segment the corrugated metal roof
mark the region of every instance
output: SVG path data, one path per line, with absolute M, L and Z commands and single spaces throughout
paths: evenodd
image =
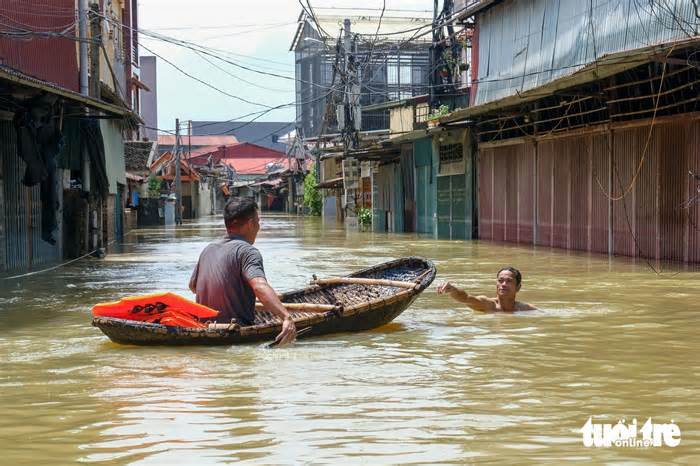
M 234 136 L 228 135 L 206 136 L 191 136 L 191 139 L 186 135 L 180 137 L 181 144 L 184 146 L 192 145 L 193 146 L 224 146 L 237 144 L 238 140 Z M 175 135 L 158 135 L 158 144 L 162 146 L 171 146 L 175 144 Z
M 685 47 L 696 46 L 700 43 L 700 38 L 691 39 L 609 54 L 600 58 L 594 63 L 579 68 L 564 76 L 560 76 L 538 87 L 519 92 L 463 109 L 459 109 L 440 119 L 440 123 L 447 123 L 476 117 L 492 111 L 533 101 L 559 91 L 600 79 L 605 78 L 648 62 L 655 57 L 662 56 L 672 49 L 678 51 Z
M 537 0 L 525 1 L 509 0 L 495 5 L 478 15 L 479 38 L 478 51 L 479 57 L 478 80 L 475 105 L 482 104 L 527 91 L 572 74 L 603 56 L 618 52 L 638 49 L 676 40 L 686 39 L 697 33 L 698 22 L 690 0 L 681 0 L 673 2 L 640 2 L 636 0 L 594 0 L 590 3 L 577 0 Z
M 79 92 L 79 73 L 77 59 L 77 42 L 70 37 L 75 35 L 76 11 L 76 0 L 51 0 L 42 2 L 34 1 L 23 1 L 3 2 L 1 9 L 4 34 L 0 38 L 0 63 L 20 71 L 25 74 L 75 92 Z

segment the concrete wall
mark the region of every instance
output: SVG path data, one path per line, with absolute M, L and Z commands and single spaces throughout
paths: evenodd
M 392 134 L 395 133 L 401 134 L 405 132 L 413 130 L 414 110 L 412 106 L 400 106 L 402 107 L 397 107 L 390 110 L 390 130 Z
M 157 96 L 157 76 L 156 57 L 152 56 L 140 56 L 140 80 L 149 87 L 150 91 L 140 90 L 141 106 L 141 114 L 146 126 L 157 129 L 158 125 Z M 157 132 L 155 129 L 143 128 L 143 134 L 150 140 L 157 141 Z
M 117 190 L 117 183 L 127 185 L 125 174 L 125 155 L 124 142 L 121 127 L 119 123 L 108 120 L 100 120 L 100 126 L 103 137 L 105 149 L 105 160 L 107 175 L 109 182 L 109 194 L 116 194 Z
M 103 204 L 103 213 L 102 211 L 103 219 L 103 240 L 106 246 L 115 240 L 115 203 L 116 195 L 110 194 Z
M 198 184 L 199 188 L 198 195 L 198 200 L 196 208 L 197 216 L 200 217 L 210 215 L 212 210 L 212 198 L 211 194 L 212 184 L 208 183 L 201 182 Z

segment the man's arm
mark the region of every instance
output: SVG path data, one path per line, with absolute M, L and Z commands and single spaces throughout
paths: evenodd
M 255 277 L 248 281 L 256 296 L 266 309 L 272 312 L 283 320 L 282 329 L 275 341 L 282 345 L 293 342 L 296 337 L 296 328 L 293 319 L 280 300 L 277 294 L 264 277 Z
M 192 293 L 196 294 L 196 289 L 198 274 L 199 261 L 198 261 L 194 269 L 189 282 L 189 288 L 192 292 Z
M 493 300 L 485 296 L 474 296 L 465 291 L 454 287 L 451 283 L 447 282 L 438 287 L 438 294 L 448 294 L 453 299 L 459 302 L 466 304 L 471 308 L 478 311 L 491 311 L 495 310 L 495 304 Z

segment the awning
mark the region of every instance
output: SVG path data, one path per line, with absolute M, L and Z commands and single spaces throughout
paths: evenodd
M 577 86 L 597 81 L 634 68 L 657 59 L 662 60 L 671 48 L 675 51 L 699 43 L 697 38 L 655 45 L 639 49 L 623 51 L 606 55 L 569 75 L 560 78 L 538 87 L 513 95 L 479 105 L 457 110 L 439 119 L 441 124 L 446 124 L 473 119 L 481 115 L 530 102 L 549 96 L 557 92 Z
M 337 178 L 333 178 L 317 184 L 317 188 L 326 189 L 335 188 L 339 188 L 343 186 L 343 180 L 342 176 Z
M 268 180 L 264 180 L 253 183 L 249 186 L 261 186 L 263 185 L 272 187 L 276 187 L 282 184 L 284 180 L 281 178 L 274 178 L 276 179 Z
M 147 85 L 134 76 L 133 75 L 130 79 L 132 84 L 136 87 L 145 91 L 150 92 L 151 90 Z
M 128 172 L 125 172 L 125 178 L 128 180 L 140 182 L 142 182 L 144 181 L 144 177 Z
M 90 108 L 102 111 L 109 114 L 122 117 L 133 116 L 133 111 L 125 107 L 113 105 L 91 97 L 86 96 L 70 90 L 65 89 L 47 82 L 31 77 L 9 67 L 0 65 L 0 80 L 8 81 L 15 84 L 36 89 L 42 91 L 57 95 L 69 100 L 82 104 Z

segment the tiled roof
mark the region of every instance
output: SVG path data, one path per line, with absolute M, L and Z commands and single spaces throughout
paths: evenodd
M 146 142 L 138 141 L 128 141 L 124 143 L 125 153 L 125 167 L 126 171 L 136 174 L 148 172 L 147 162 L 151 153 L 154 149 L 155 142 L 151 141 Z
M 262 175 L 271 173 L 275 171 L 285 170 L 289 169 L 289 163 L 287 158 L 285 158 L 276 160 L 256 158 L 246 158 L 222 159 L 220 163 L 225 164 L 233 168 L 237 174 L 257 174 Z
M 200 136 L 196 135 L 191 136 L 191 144 L 189 136 L 185 135 L 180 137 L 181 144 L 185 147 L 190 145 L 199 147 L 204 146 L 222 146 L 236 144 L 238 141 L 236 137 L 232 135 L 204 135 Z M 158 145 L 173 146 L 175 143 L 175 135 L 158 135 Z

